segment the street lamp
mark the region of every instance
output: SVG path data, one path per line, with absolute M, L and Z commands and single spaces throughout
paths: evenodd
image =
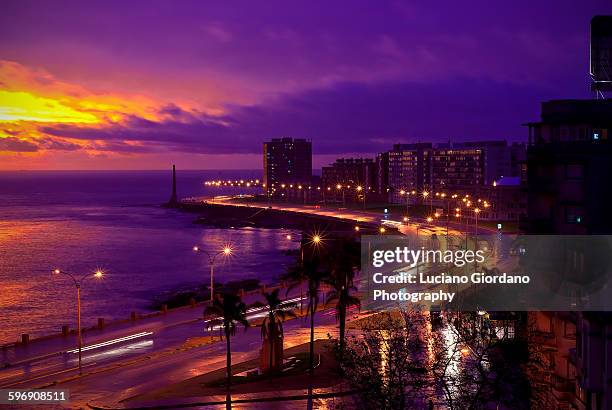
M 359 193 L 361 193 L 363 190 L 363 209 L 367 208 L 366 207 L 366 192 L 361 185 L 359 185 L 356 187 L 356 191 Z
M 474 210 L 475 216 L 475 238 L 476 242 L 475 247 L 476 245 L 476 251 L 478 248 L 478 216 L 480 212 L 480 210 L 479 208 L 475 208 Z
M 337 184 L 336 187 L 337 190 L 341 190 L 342 196 L 342 202 L 344 208 L 345 206 L 345 192 L 341 184 Z
M 227 256 L 232 255 L 232 249 L 230 245 L 225 245 L 222 250 L 215 253 L 212 253 L 202 249 L 196 245 L 192 248 L 194 252 L 199 252 L 203 253 L 208 257 L 210 269 L 210 300 L 212 304 L 214 297 L 214 265 L 216 257 L 220 255 Z
M 92 277 L 100 279 L 103 275 L 103 272 L 99 269 L 92 273 L 88 273 L 81 276 L 76 275 L 56 268 L 52 272 L 57 275 L 62 274 L 69 276 L 72 279 L 77 291 L 77 322 L 78 356 L 78 361 L 79 375 L 82 375 L 82 346 L 81 323 L 81 285 L 83 282 L 85 280 Z

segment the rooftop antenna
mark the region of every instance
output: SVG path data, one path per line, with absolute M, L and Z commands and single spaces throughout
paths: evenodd
M 612 91 L 612 16 L 597 15 L 592 18 L 590 24 L 590 67 L 589 71 L 591 82 L 591 89 L 595 94 L 595 99 L 606 99 L 604 92 Z

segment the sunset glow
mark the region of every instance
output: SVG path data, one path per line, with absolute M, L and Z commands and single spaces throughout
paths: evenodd
M 0 108 L 0 121 L 28 121 L 66 123 L 93 123 L 98 122 L 97 118 L 93 115 L 85 112 L 80 112 L 62 104 L 61 101 L 35 96 L 26 92 L 16 92 L 0 91 L 0 100 L 3 104 Z
M 117 7 L 77 3 L 58 14 L 55 9 L 25 2 L 12 3 L 0 28 L 0 169 L 162 169 L 173 163 L 186 168 L 260 168 L 261 139 L 288 136 L 312 140 L 315 149 L 314 164 L 321 167 L 331 158 L 380 151 L 392 142 L 425 140 L 446 141 L 452 128 L 454 140 L 486 138 L 500 134 L 512 141 L 524 135 L 520 124 L 536 115 L 540 97 L 554 98 L 562 85 L 581 84 L 586 72 L 580 64 L 586 44 L 581 42 L 584 26 L 597 7 L 593 5 L 578 10 L 568 5 L 560 6 L 553 19 L 544 5 L 530 5 L 519 14 L 513 6 L 502 10 L 485 2 L 472 6 L 468 20 L 465 7 L 449 2 L 435 12 L 423 5 L 407 7 L 392 3 L 347 18 L 346 5 L 326 5 L 325 19 L 311 15 L 305 3 L 293 11 L 279 4 L 267 8 L 246 4 L 241 6 L 249 21 L 243 21 L 233 8 L 188 2 L 180 8 L 150 6 L 151 18 L 143 18 L 142 4 L 134 3 Z M 576 98 L 586 93 L 577 85 L 562 96 Z M 538 18 L 537 28 L 527 23 Z M 156 16 L 164 16 L 161 28 Z

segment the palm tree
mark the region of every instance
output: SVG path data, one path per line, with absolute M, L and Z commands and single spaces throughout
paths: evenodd
M 245 330 L 249 327 L 249 323 L 246 314 L 247 307 L 238 295 L 232 294 L 226 294 L 221 298 L 215 299 L 212 305 L 208 306 L 204 311 L 204 316 L 213 315 L 217 316 L 222 324 L 225 333 L 226 341 L 226 378 L 227 376 L 226 386 L 229 391 L 231 382 L 231 336 L 235 334 L 236 330 L 237 324 L 242 324 Z M 218 321 L 213 320 L 208 322 L 207 326 L 213 328 Z
M 339 323 L 339 328 L 340 334 L 339 338 L 340 346 L 340 354 L 343 355 L 344 347 L 347 310 L 352 306 L 361 307 L 360 299 L 351 293 L 358 291 L 354 284 L 355 269 L 357 269 L 359 264 L 359 251 L 354 242 L 346 242 L 342 244 L 339 252 L 335 253 L 332 263 L 332 268 L 330 276 L 324 279 L 324 283 L 331 286 L 332 290 L 327 294 L 326 304 L 335 301 L 336 319 Z
M 306 281 L 308 289 L 306 293 L 308 300 L 308 304 L 306 316 L 310 318 L 310 352 L 309 356 L 310 366 L 310 375 L 314 370 L 314 320 L 315 313 L 319 304 L 319 289 L 324 278 L 328 274 L 322 270 L 320 259 L 316 256 L 312 256 L 311 258 L 305 259 L 293 266 L 284 277 L 293 283 L 287 289 L 287 294 L 297 286 L 301 286 Z
M 295 268 L 294 267 L 293 275 L 297 275 L 302 280 L 307 282 L 307 297 L 308 299 L 307 314 L 310 318 L 310 343 L 309 360 L 310 374 L 312 375 L 314 371 L 314 331 L 315 313 L 319 303 L 319 290 L 322 282 L 328 273 L 322 270 L 319 258 L 314 256 L 304 261 Z M 297 284 L 295 283 L 287 289 L 287 293 Z
M 261 335 L 262 339 L 268 339 L 270 344 L 269 355 L 269 368 L 270 376 L 272 376 L 274 344 L 278 337 L 282 338 L 283 334 L 283 322 L 288 317 L 295 318 L 296 316 L 293 310 L 296 306 L 296 304 L 292 302 L 288 303 L 283 303 L 278 296 L 280 289 L 276 289 L 270 293 L 264 292 L 264 296 L 266 300 L 268 313 L 262 322 L 261 331 Z
M 351 306 L 361 307 L 360 299 L 352 294 L 358 290 L 353 284 L 353 279 L 354 273 L 337 269 L 333 269 L 329 278 L 324 282 L 331 287 L 331 291 L 327 294 L 326 305 L 335 301 L 336 319 L 339 323 L 339 337 L 340 355 L 342 356 L 344 349 L 346 322 L 347 311 Z

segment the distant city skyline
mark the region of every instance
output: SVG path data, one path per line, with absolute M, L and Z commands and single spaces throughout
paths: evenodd
M 313 166 L 316 170 L 340 157 L 371 157 L 397 143 L 506 139 L 510 142 L 527 140 L 527 130 L 521 124 L 538 119 L 541 101 L 557 98 L 588 98 L 589 20 L 595 14 L 612 14 L 612 4 L 595 0 L 581 3 L 542 1 L 503 5 L 480 1 L 467 6 L 446 0 L 437 7 L 396 2 L 384 5 L 364 2 L 286 4 L 278 2 L 236 4 L 232 7 L 197 2 L 167 3 L 108 3 L 6 1 L 0 19 L 0 170 L 141 169 L 168 169 L 174 162 L 178 169 L 261 169 L 261 142 L 281 137 L 306 138 L 313 144 Z

